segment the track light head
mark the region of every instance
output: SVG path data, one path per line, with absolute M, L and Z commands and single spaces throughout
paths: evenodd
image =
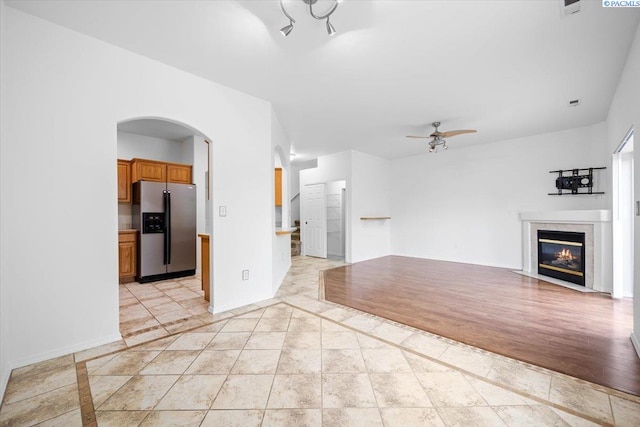
M 288 36 L 294 28 L 293 23 L 294 22 L 290 21 L 290 24 L 280 29 L 281 34 L 285 35 L 283 36 Z
M 336 31 L 332 24 L 330 23 L 329 18 L 327 18 L 326 25 L 327 32 L 329 36 L 333 36 L 336 32 Z

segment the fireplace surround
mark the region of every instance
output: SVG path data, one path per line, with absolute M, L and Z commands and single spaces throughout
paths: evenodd
M 585 290 L 611 293 L 612 287 L 611 210 L 572 210 L 570 211 L 524 212 L 519 215 L 522 221 L 522 249 L 523 259 L 522 273 L 544 280 L 544 276 L 538 276 L 538 247 L 537 234 L 538 230 L 560 231 L 585 233 L 584 252 L 585 271 L 584 276 L 584 287 L 580 285 L 570 284 L 576 288 L 581 288 Z

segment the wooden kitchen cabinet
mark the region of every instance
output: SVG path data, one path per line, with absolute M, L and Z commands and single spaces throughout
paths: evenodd
M 166 182 L 166 163 L 157 161 L 133 158 L 131 162 L 131 166 L 132 182 L 137 182 L 141 180 L 147 181 Z
M 152 160 L 134 158 L 131 162 L 131 182 L 137 182 L 142 180 L 147 181 L 192 184 L 192 166 L 190 165 L 163 162 Z
M 167 163 L 167 182 L 176 183 L 192 184 L 192 166 L 190 165 L 177 164 L 171 163 Z
M 282 206 L 282 168 L 275 168 L 275 206 Z
M 117 164 L 118 199 L 118 203 L 131 203 L 132 199 L 131 192 L 131 166 L 130 161 L 118 159 Z
M 134 281 L 135 279 L 137 267 L 137 234 L 136 230 L 129 230 L 125 231 L 119 231 L 118 238 L 119 271 L 119 283 L 126 283 Z

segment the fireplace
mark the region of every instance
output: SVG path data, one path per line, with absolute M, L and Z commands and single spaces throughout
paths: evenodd
M 585 233 L 579 232 L 558 231 L 550 230 L 538 230 L 538 274 L 545 275 L 577 284 L 585 287 Z

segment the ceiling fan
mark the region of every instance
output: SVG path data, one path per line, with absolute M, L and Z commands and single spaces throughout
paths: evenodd
M 429 148 L 429 152 L 437 152 L 437 147 L 442 146 L 445 150 L 449 148 L 448 147 L 444 138 L 448 138 L 454 136 L 462 134 L 472 133 L 476 133 L 476 130 L 458 130 L 443 132 L 439 132 L 438 127 L 442 124 L 439 122 L 433 122 L 432 124 L 436 130 L 428 136 L 420 136 L 408 135 L 407 138 L 432 138 L 432 140 L 428 142 Z

